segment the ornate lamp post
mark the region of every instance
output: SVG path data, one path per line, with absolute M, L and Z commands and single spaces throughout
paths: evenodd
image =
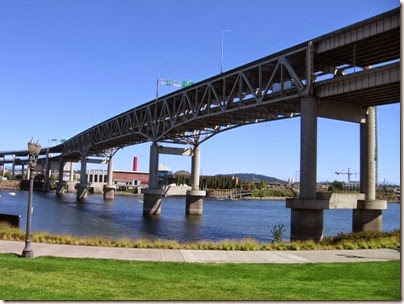
M 37 162 L 37 157 L 39 154 L 41 149 L 41 145 L 37 142 L 36 143 L 31 140 L 28 144 L 29 160 L 28 164 L 30 172 L 30 181 L 28 199 L 27 219 L 26 230 L 25 247 L 22 253 L 22 257 L 32 258 L 34 257 L 33 252 L 30 245 L 31 243 L 30 237 L 31 223 L 32 206 L 33 184 L 33 174 L 32 174 Z

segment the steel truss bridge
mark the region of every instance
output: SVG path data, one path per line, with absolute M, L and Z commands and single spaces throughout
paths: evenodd
M 352 120 L 340 109 L 348 109 L 350 113 L 362 113 L 367 107 L 400 102 L 400 9 L 398 8 L 300 44 L 207 79 L 129 110 L 96 125 L 80 133 L 61 144 L 48 149 L 52 153 L 60 153 L 63 158 L 77 159 L 91 155 L 105 155 L 108 151 L 150 141 L 189 144 L 198 144 L 221 132 L 249 124 L 291 118 L 300 116 L 300 98 L 311 95 L 318 97 L 319 107 L 318 116 L 341 119 Z M 0 156 L 11 155 L 27 155 L 27 151 L 0 152 Z M 43 149 L 41 153 L 45 154 L 47 149 Z

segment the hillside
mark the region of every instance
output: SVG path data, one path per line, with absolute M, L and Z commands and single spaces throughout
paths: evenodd
M 285 182 L 281 180 L 276 178 L 264 175 L 252 173 L 236 173 L 234 174 L 219 174 L 216 176 L 235 176 L 239 178 L 239 180 L 250 182 L 258 182 L 262 180 L 266 182 Z

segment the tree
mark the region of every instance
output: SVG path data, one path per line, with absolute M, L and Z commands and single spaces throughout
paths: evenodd
M 328 187 L 328 191 L 341 190 L 343 190 L 345 184 L 344 182 L 336 181 L 336 180 Z
M 34 180 L 36 182 L 42 182 L 44 179 L 44 175 L 40 174 L 36 174 L 38 175 L 35 175 Z

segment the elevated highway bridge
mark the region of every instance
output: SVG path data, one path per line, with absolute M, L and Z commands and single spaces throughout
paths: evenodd
M 398 8 L 305 42 L 204 80 L 190 86 L 150 101 L 104 121 L 80 133 L 57 146 L 42 150 L 40 154 L 57 153 L 61 160 L 82 160 L 82 177 L 86 168 L 86 157 L 93 155 L 108 155 L 111 160 L 117 149 L 146 142 L 152 142 L 150 156 L 150 174 L 149 189 L 145 191 L 144 214 L 160 214 L 161 193 L 157 180 L 158 154 L 167 151 L 156 143 L 169 143 L 188 144 L 192 146 L 192 152 L 187 154 L 180 148 L 171 153 L 192 156 L 192 189 L 187 198 L 187 214 L 201 214 L 204 192 L 199 190 L 199 145 L 218 133 L 248 124 L 301 117 L 301 198 L 288 201 L 288 205 L 292 210 L 292 239 L 321 238 L 323 209 L 330 208 L 332 199 L 320 198 L 316 192 L 317 140 L 317 116 L 359 123 L 361 127 L 361 191 L 366 197 L 348 204 L 354 211 L 354 230 L 381 229 L 381 211 L 385 205 L 375 200 L 374 159 L 374 106 L 400 102 L 400 9 Z M 27 151 L 0 152 L 0 157 L 11 155 L 27 155 Z M 85 176 L 83 176 L 83 187 L 78 189 L 78 198 L 85 198 Z M 113 192 L 113 186 L 109 184 L 106 191 Z M 303 218 L 312 220 L 306 221 L 298 220 Z

